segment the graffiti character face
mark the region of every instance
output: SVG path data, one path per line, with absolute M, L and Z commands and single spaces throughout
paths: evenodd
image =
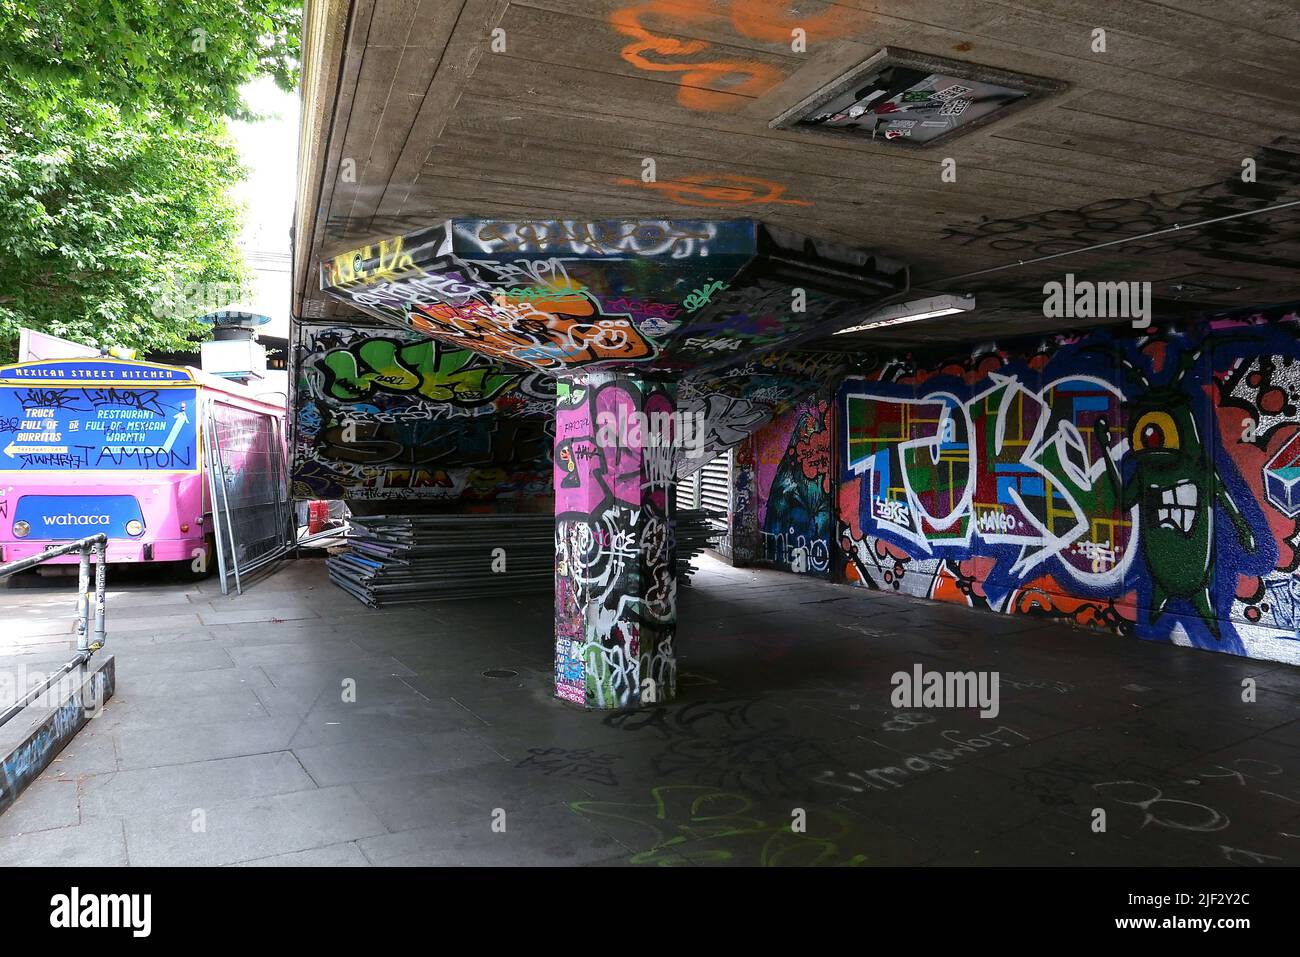
M 1208 467 L 1201 441 L 1187 400 L 1179 396 L 1166 399 L 1161 407 L 1151 408 L 1144 399 L 1133 423 L 1130 440 L 1144 512 L 1155 519 L 1150 532 L 1167 532 L 1187 539 L 1207 537 L 1207 527 L 1212 516 L 1212 498 L 1208 493 Z
M 1139 506 L 1141 550 L 1151 577 L 1151 618 L 1161 615 L 1172 597 L 1189 602 L 1217 639 L 1218 622 L 1211 595 L 1215 553 L 1214 522 L 1216 506 L 1221 505 L 1232 522 L 1243 551 L 1250 552 L 1256 547 L 1249 525 L 1216 472 L 1199 434 L 1192 399 L 1181 382 L 1198 358 L 1199 351 L 1180 355 L 1178 368 L 1168 384 L 1147 387 L 1145 393 L 1125 405 L 1131 425 L 1129 438 L 1133 467 L 1132 479 L 1122 485 L 1124 510 Z M 1105 441 L 1109 431 L 1104 419 L 1098 421 L 1099 436 Z M 1120 476 L 1107 459 L 1115 484 L 1121 485 Z
M 1169 598 L 1177 595 L 1190 601 L 1205 617 L 1211 617 L 1209 595 L 1213 549 L 1214 490 L 1206 452 L 1201 440 L 1188 398 L 1179 389 L 1155 389 L 1130 405 L 1130 446 L 1135 466 L 1128 497 L 1136 496 L 1140 509 L 1142 551 L 1152 578 L 1154 610 L 1161 610 Z

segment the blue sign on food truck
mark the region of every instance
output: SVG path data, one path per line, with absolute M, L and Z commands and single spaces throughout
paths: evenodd
M 83 469 L 148 470 L 195 470 L 198 466 L 196 451 L 196 390 L 99 387 L 39 387 L 0 386 L 0 470 L 64 470 Z

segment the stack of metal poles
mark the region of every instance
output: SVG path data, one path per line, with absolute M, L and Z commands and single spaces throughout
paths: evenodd
M 677 576 L 679 585 L 689 585 L 694 569 L 690 562 L 726 530 L 719 530 L 710 519 L 708 513 L 697 509 L 685 509 L 679 508 L 676 512 L 674 527 L 677 555 Z
M 351 516 L 345 551 L 330 557 L 326 563 L 331 581 L 373 608 L 405 602 L 458 598 L 480 598 L 546 591 L 553 587 L 555 550 L 555 518 L 548 514 L 483 514 L 479 515 L 417 515 Z M 716 533 L 704 513 L 693 510 L 678 510 L 675 526 L 679 583 L 688 584 L 692 570 L 690 562 Z
M 346 551 L 328 559 L 329 578 L 365 603 L 377 607 L 388 604 L 450 598 L 483 598 L 552 588 L 554 557 L 554 517 L 547 514 L 423 515 L 351 516 Z

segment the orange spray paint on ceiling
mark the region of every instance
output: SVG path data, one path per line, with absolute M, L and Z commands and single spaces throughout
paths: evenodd
M 707 174 L 682 177 L 672 180 L 645 182 L 634 178 L 621 177 L 615 180 L 615 184 L 639 187 L 657 191 L 665 198 L 680 205 L 708 207 L 727 207 L 770 204 L 812 206 L 814 202 L 784 197 L 786 186 L 769 180 L 734 174 Z
M 736 97 L 759 97 L 785 79 L 785 72 L 773 64 L 748 58 L 728 57 L 685 62 L 685 58 L 708 53 L 712 48 L 708 40 L 680 39 L 654 32 L 728 21 L 737 34 L 755 40 L 790 45 L 797 29 L 802 29 L 808 43 L 844 36 L 856 29 L 861 14 L 834 6 L 812 17 L 788 13 L 788 0 L 646 0 L 611 12 L 608 19 L 616 31 L 633 40 L 621 49 L 621 57 L 638 69 L 653 73 L 678 73 L 678 103 L 696 111 L 723 112 L 739 109 L 744 103 Z M 656 21 L 654 29 L 646 25 L 648 18 Z

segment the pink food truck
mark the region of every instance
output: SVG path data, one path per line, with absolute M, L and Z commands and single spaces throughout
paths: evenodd
M 283 478 L 285 408 L 259 399 L 245 386 L 191 368 L 103 357 L 36 361 L 0 366 L 0 563 L 23 559 L 60 543 L 103 532 L 107 537 L 107 563 L 170 562 L 199 574 L 214 566 L 214 548 L 222 548 L 222 558 L 253 559 L 264 550 L 258 540 L 279 544 L 285 536 L 279 522 L 287 507 Z M 75 563 L 76 554 L 52 562 Z

